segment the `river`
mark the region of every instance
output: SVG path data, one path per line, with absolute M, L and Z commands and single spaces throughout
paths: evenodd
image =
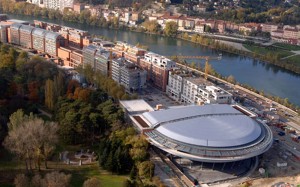
M 211 60 L 210 63 L 215 70 L 223 76 L 233 75 L 239 83 L 250 85 L 258 90 L 263 90 L 265 94 L 269 94 L 274 96 L 278 96 L 282 98 L 288 98 L 290 102 L 299 106 L 300 106 L 300 75 L 291 72 L 267 63 L 255 60 L 254 59 L 224 52 L 223 53 L 222 60 Z M 134 45 L 138 43 L 148 46 L 150 50 L 159 54 L 167 56 L 181 55 L 190 56 L 207 56 L 205 55 L 216 56 L 221 52 L 183 40 L 148 34 L 126 31 L 122 31 L 93 27 L 82 24 L 43 19 L 26 16 L 13 15 L 9 15 L 10 19 L 19 19 L 29 21 L 36 19 L 85 30 L 92 34 L 105 36 L 114 40 L 125 41 Z M 198 65 L 204 68 L 204 60 L 186 60 L 190 62 L 194 61 Z

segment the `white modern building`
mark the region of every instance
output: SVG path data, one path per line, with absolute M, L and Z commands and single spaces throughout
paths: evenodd
M 183 79 L 183 88 L 180 100 L 183 103 L 192 104 L 196 103 L 196 97 L 198 94 L 198 88 L 201 86 L 205 86 L 206 84 L 206 80 L 201 78 L 187 77 Z
M 182 106 L 161 110 L 153 111 L 149 105 L 142 100 L 134 100 L 132 101 L 122 101 L 120 102 L 124 109 L 125 114 L 132 121 L 136 128 L 146 135 L 149 142 L 158 148 L 172 155 L 196 161 L 215 163 L 233 162 L 250 158 L 260 155 L 269 150 L 272 145 L 273 139 L 272 132 L 268 126 L 255 120 L 255 115 L 249 111 L 238 106 L 222 105 Z
M 171 71 L 169 72 L 168 85 L 166 87 L 166 91 L 167 95 L 176 101 L 180 101 L 181 96 L 183 89 L 183 80 L 184 76 L 189 76 L 188 72 L 187 71 L 185 75 L 184 73 L 180 71 L 181 72 L 175 71 Z
M 232 94 L 218 87 L 214 86 L 209 82 L 203 78 L 199 78 L 193 77 L 193 75 L 186 71 L 178 69 L 179 70 L 174 70 L 169 72 L 169 76 L 168 83 L 166 90 L 167 95 L 173 99 L 182 103 L 203 105 L 204 104 L 231 104 L 232 100 Z
M 27 0 L 28 3 L 35 4 L 41 7 L 43 7 L 51 9 L 58 9 L 62 11 L 65 9 L 63 8 L 72 8 L 74 3 L 74 0 Z
M 166 69 L 169 70 L 176 67 L 176 62 L 173 61 L 163 56 L 150 52 L 149 52 L 144 55 L 144 57 L 145 61 L 153 63 L 155 65 Z
M 207 86 L 203 85 L 205 86 L 201 86 L 198 88 L 196 98 L 195 96 L 196 101 L 199 105 L 204 104 L 231 104 L 232 102 L 232 94 L 226 91 L 225 90 L 215 86 Z

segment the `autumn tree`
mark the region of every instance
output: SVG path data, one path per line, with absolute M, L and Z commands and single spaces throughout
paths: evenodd
M 158 21 L 153 20 L 151 21 L 145 21 L 142 25 L 148 32 L 153 33 L 157 33 L 159 31 L 160 27 L 160 25 L 156 22 Z
M 231 75 L 227 77 L 227 81 L 233 84 L 237 83 L 236 82 L 236 81 L 233 75 Z
M 172 21 L 168 22 L 167 22 L 164 30 L 164 34 L 167 36 L 176 36 L 178 28 L 178 26 L 176 22 Z
M 88 179 L 84 182 L 83 187 L 101 187 L 101 185 L 100 180 L 94 177 L 89 179 Z
M 45 84 L 45 105 L 46 105 L 48 109 L 53 110 L 54 108 L 55 101 L 54 98 L 55 91 L 54 90 L 54 84 L 52 80 L 48 79 Z
M 29 90 L 28 98 L 29 100 L 34 102 L 38 102 L 39 98 L 39 86 L 37 81 L 31 81 L 33 82 L 28 83 L 28 92 Z
M 41 160 L 45 160 L 45 165 L 47 168 L 47 159 L 54 149 L 55 145 L 58 141 L 57 134 L 58 126 L 54 123 L 44 122 L 43 120 L 32 115 L 28 116 L 24 114 L 20 109 L 10 117 L 9 130 L 8 135 L 5 139 L 4 146 L 13 153 L 15 153 L 18 157 L 24 161 L 26 165 L 26 169 L 32 169 L 32 161 L 37 165 L 40 171 Z
M 69 81 L 67 88 L 67 97 L 68 95 L 68 98 L 71 93 L 73 97 L 73 92 L 74 92 L 76 88 L 80 86 L 79 82 L 76 80 L 73 79 Z
M 14 180 L 14 185 L 17 187 L 25 187 L 29 186 L 29 178 L 24 174 L 20 174 L 16 175 L 16 176 Z
M 42 186 L 45 187 L 68 187 L 70 182 L 71 176 L 70 174 L 66 174 L 62 172 L 54 171 L 55 172 L 47 173 L 42 181 Z
M 154 171 L 155 165 L 150 161 L 143 161 L 145 162 L 140 162 L 142 163 L 138 164 L 138 173 L 140 177 L 147 179 L 151 179 L 154 175 Z
M 210 64 L 209 65 L 208 61 L 206 61 L 205 66 L 205 79 L 208 79 L 208 75 L 212 72 L 212 68 Z

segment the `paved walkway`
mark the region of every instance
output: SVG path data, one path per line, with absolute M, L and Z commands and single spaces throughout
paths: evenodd
M 166 174 L 168 166 L 163 162 L 159 156 L 152 154 L 151 159 L 150 157 L 151 161 L 155 164 L 155 176 L 158 176 L 164 184 L 170 187 L 182 187 L 176 181 L 175 177 L 170 177 L 171 173 Z
M 294 54 L 280 59 L 282 60 L 295 56 L 300 55 L 296 53 L 297 54 Z

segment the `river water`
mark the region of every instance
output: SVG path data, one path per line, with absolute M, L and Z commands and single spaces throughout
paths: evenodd
M 300 75 L 290 72 L 276 66 L 255 60 L 254 59 L 233 54 L 223 52 L 222 60 L 211 60 L 210 63 L 215 70 L 223 76 L 233 75 L 239 83 L 250 85 L 258 90 L 262 90 L 267 94 L 278 96 L 282 98 L 288 98 L 290 102 L 300 106 Z M 187 41 L 154 35 L 126 31 L 122 31 L 100 28 L 93 27 L 82 24 L 72 23 L 31 17 L 27 16 L 9 15 L 10 19 L 19 19 L 29 21 L 36 19 L 85 30 L 92 34 L 105 36 L 114 40 L 125 41 L 134 45 L 138 43 L 148 46 L 150 50 L 159 54 L 167 56 L 181 55 L 190 56 L 216 56 L 221 52 L 204 47 Z M 204 60 L 186 60 L 190 62 L 194 61 L 198 67 L 199 64 L 203 69 L 204 65 Z

